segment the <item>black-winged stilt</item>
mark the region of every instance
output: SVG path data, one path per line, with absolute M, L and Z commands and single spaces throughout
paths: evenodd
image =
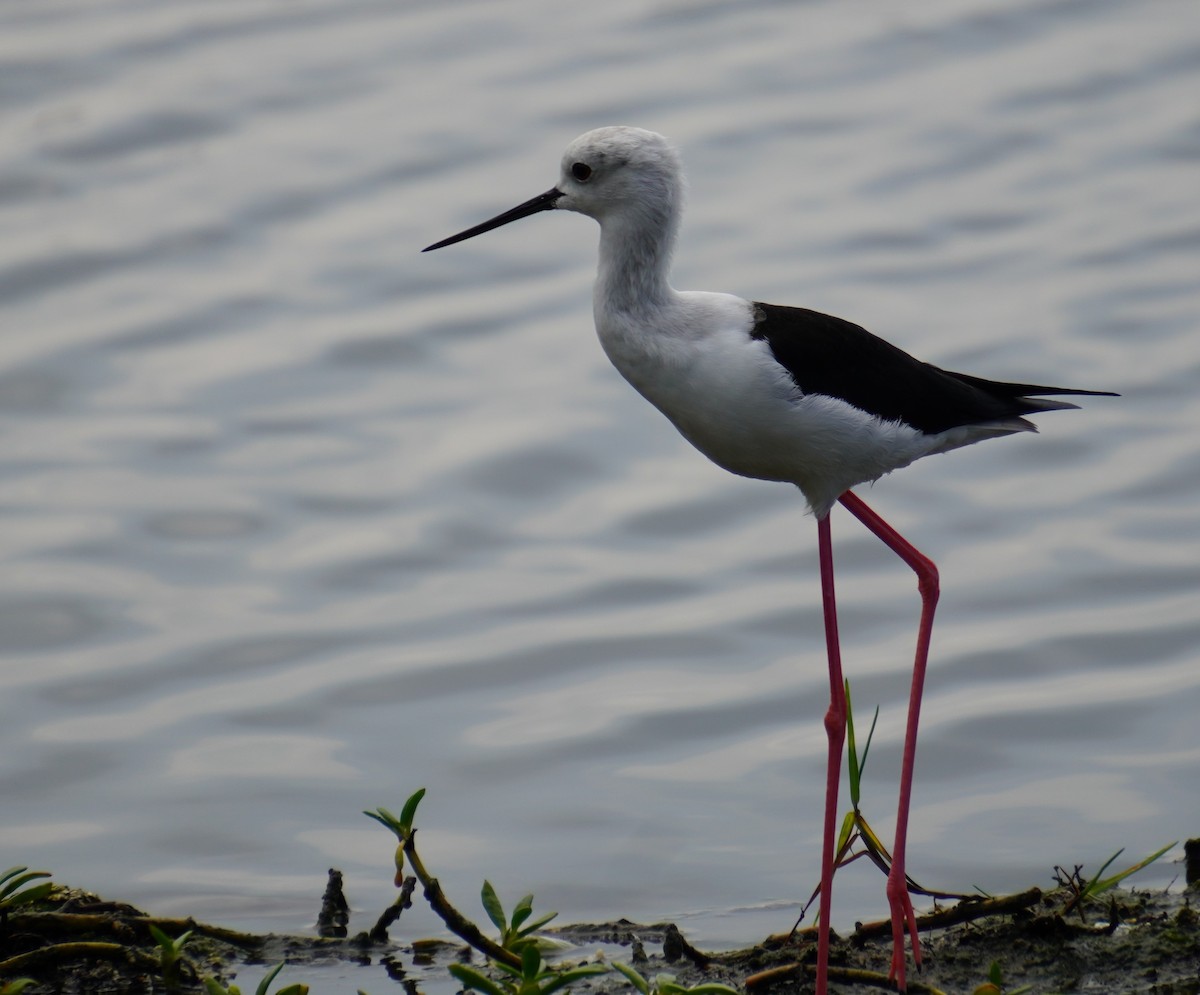
M 565 151 L 556 187 L 492 219 L 425 248 L 435 250 L 542 211 L 560 208 L 588 215 L 600 223 L 599 267 L 594 289 L 594 319 L 601 344 L 617 370 L 703 454 L 734 474 L 798 485 L 818 522 L 819 558 L 831 694 L 825 722 L 829 742 L 822 864 L 816 992 L 826 995 L 838 789 L 846 721 L 846 705 L 838 641 L 829 512 L 838 501 L 916 572 L 922 604 L 902 762 L 893 859 L 886 888 L 893 927 L 892 978 L 905 990 L 904 934 L 907 926 L 918 967 L 921 953 L 905 873 L 905 846 L 921 697 L 939 585 L 936 567 L 850 490 L 923 457 L 999 436 L 1037 429 L 1023 415 L 1077 406 L 1048 395 L 1115 395 L 1105 392 L 992 381 L 944 370 L 920 361 L 848 321 L 804 309 L 756 303 L 726 294 L 674 291 L 667 279 L 682 208 L 683 178 L 678 152 L 661 135 L 630 127 L 603 127 L 580 136 Z

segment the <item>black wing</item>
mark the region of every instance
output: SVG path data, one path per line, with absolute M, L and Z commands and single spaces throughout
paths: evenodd
M 1114 395 L 1108 392 L 993 381 L 948 371 L 918 360 L 852 322 L 807 309 L 755 303 L 753 338 L 767 341 L 777 362 L 786 368 L 802 393 L 835 396 L 864 411 L 887 420 L 899 420 L 929 435 L 957 427 L 1007 420 L 1046 410 L 1077 407 L 1069 402 L 1038 400 L 1041 395 Z

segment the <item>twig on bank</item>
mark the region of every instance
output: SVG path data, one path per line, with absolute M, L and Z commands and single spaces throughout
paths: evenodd
M 127 961 L 132 960 L 156 971 L 159 966 L 159 959 L 136 948 L 131 948 L 123 944 L 97 941 L 77 941 L 50 945 L 21 953 L 0 962 L 0 975 L 15 975 L 21 972 L 44 965 L 60 966 L 66 959 L 80 957 Z
M 936 911 L 916 918 L 918 929 L 933 929 L 944 928 L 992 915 L 1010 913 L 1036 904 L 1042 899 L 1042 891 L 1035 887 L 1024 892 L 995 898 L 962 901 L 953 907 Z M 859 925 L 854 932 L 854 939 L 863 939 L 890 934 L 892 927 L 890 918 Z
M 403 850 L 417 878 L 424 888 L 424 895 L 431 907 L 451 931 L 489 958 L 519 969 L 523 966 L 520 957 L 491 940 L 472 922 L 456 910 L 445 896 L 437 879 L 429 875 L 415 849 L 415 827 L 408 834 L 403 844 Z

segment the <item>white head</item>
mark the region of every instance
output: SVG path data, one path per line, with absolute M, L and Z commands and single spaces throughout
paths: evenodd
M 681 164 L 677 150 L 660 134 L 632 127 L 614 126 L 593 130 L 574 140 L 564 152 L 558 189 L 562 194 L 555 207 L 580 212 L 602 221 L 617 212 L 676 217 L 682 205 L 684 184 Z
M 633 229 L 669 246 L 673 239 L 683 201 L 684 181 L 678 152 L 661 134 L 621 125 L 591 130 L 570 143 L 562 158 L 560 180 L 554 188 L 492 219 L 428 247 L 428 251 L 461 241 L 532 214 L 551 209 L 571 210 L 597 219 L 601 224 Z

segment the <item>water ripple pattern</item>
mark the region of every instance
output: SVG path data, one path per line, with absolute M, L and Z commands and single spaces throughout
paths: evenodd
M 358 813 L 426 786 L 423 846 L 448 892 L 469 907 L 485 874 L 509 897 L 529 891 L 568 918 L 674 917 L 702 943 L 737 942 L 785 927 L 817 880 L 826 693 L 814 526 L 789 488 L 731 478 L 699 457 L 609 369 L 590 328 L 596 229 L 580 217 L 547 215 L 430 257 L 419 248 L 550 187 L 564 143 L 594 126 L 624 122 L 665 132 L 682 145 L 692 184 L 675 282 L 842 314 L 936 364 L 991 377 L 1121 391 L 1039 420 L 1043 431 L 928 460 L 874 486 L 868 498 L 941 566 L 944 587 L 923 719 L 909 855 L 911 873 L 930 887 L 997 892 L 1047 882 L 1051 865 L 1139 854 L 1192 834 L 1200 785 L 1200 391 L 1200 18 L 1190 2 L 932 1 L 917 7 L 619 0 L 604 5 L 358 0 L 140 3 L 45 0 L 0 7 L 0 841 L 8 862 L 50 867 L 61 879 L 156 908 L 278 930 L 308 926 L 329 865 L 343 868 L 355 908 L 374 911 L 391 901 L 390 843 Z M 918 599 L 907 571 L 847 516 L 834 511 L 846 664 L 859 712 L 881 711 L 863 802 L 879 832 L 889 832 Z M 857 864 L 838 878 L 837 925 L 884 914 L 883 878 Z M 438 923 L 419 911 L 410 929 L 433 933 Z

